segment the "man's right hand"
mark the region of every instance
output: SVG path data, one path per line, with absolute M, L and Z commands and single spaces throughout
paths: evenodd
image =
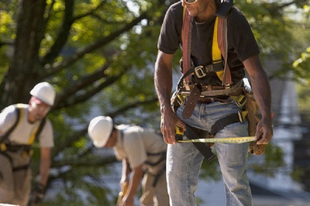
M 176 138 L 175 140 L 176 131 L 176 127 L 178 127 L 183 131 L 187 130 L 186 129 L 185 125 L 177 116 L 172 110 L 170 107 L 166 108 L 162 107 L 161 110 L 161 131 L 163 135 L 164 141 L 168 144 L 176 144 Z

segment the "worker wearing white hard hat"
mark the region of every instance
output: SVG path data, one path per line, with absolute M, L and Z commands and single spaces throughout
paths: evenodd
M 36 84 L 30 92 L 31 96 L 28 104 L 16 104 L 6 107 L 0 114 L 0 143 L 1 147 L 0 156 L 0 203 L 14 204 L 22 206 L 27 205 L 31 194 L 31 202 L 35 203 L 39 202 L 43 199 L 51 162 L 51 149 L 54 145 L 54 140 L 52 124 L 46 116 L 54 104 L 56 93 L 52 85 L 46 82 L 43 82 Z M 31 170 L 30 166 L 32 151 L 31 145 L 36 139 L 39 141 L 40 149 L 40 177 L 36 187 L 31 191 Z
M 102 116 L 98 116 L 92 120 L 91 121 L 89 125 L 88 130 L 89 135 L 93 141 L 94 146 L 97 147 L 104 147 L 106 144 L 109 138 L 113 128 L 113 120 L 109 117 Z
M 140 206 L 152 205 L 169 206 L 169 201 L 166 184 L 165 166 L 166 158 L 166 149 L 167 147 L 162 138 L 162 137 L 144 128 L 134 125 L 115 125 L 111 117 L 107 116 L 97 116 L 90 121 L 88 128 L 88 133 L 95 147 L 100 148 L 113 148 L 117 159 L 123 162 L 122 176 L 120 182 L 121 190 L 117 204 L 119 206 L 130 205 L 134 205 L 134 198 L 142 180 L 142 194 L 140 198 Z

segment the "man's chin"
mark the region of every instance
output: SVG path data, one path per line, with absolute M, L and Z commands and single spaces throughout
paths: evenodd
M 45 117 L 43 116 L 37 116 L 36 119 L 36 121 L 40 121 Z

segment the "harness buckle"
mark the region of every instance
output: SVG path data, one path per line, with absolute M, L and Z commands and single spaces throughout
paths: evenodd
M 247 100 L 247 99 L 244 95 L 240 95 L 236 101 L 235 101 L 237 106 L 240 108 L 244 108 L 243 107 L 245 104 Z
M 210 65 L 203 66 L 199 66 L 195 67 L 194 71 L 197 78 L 202 78 L 206 76 L 208 74 L 206 73 L 213 72 L 214 70 L 213 65 L 210 64 Z
M 202 78 L 206 76 L 207 74 L 204 69 L 204 66 L 197 66 L 199 67 L 195 67 L 194 71 L 196 76 L 199 78 Z
M 174 113 L 177 109 L 177 108 L 184 105 L 186 100 L 186 96 L 182 95 L 179 91 L 180 90 L 176 91 L 175 91 L 172 96 L 171 99 L 171 108 L 172 106 Z

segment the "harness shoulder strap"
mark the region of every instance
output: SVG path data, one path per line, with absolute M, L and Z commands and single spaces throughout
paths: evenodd
M 222 85 L 231 85 L 232 83 L 231 73 L 227 63 L 228 53 L 228 49 L 227 30 L 227 19 L 229 15 L 229 11 L 230 11 L 234 4 L 234 0 L 224 0 L 226 1 L 222 1 L 218 2 L 219 6 L 216 12 L 216 14 L 219 18 L 218 25 L 219 32 L 218 33 L 218 44 L 224 59 L 224 73 L 222 83 Z
M 222 54 L 223 54 L 224 62 L 224 74 L 223 78 L 222 85 L 231 85 L 232 83 L 232 81 L 230 69 L 227 62 L 228 56 L 228 48 L 227 29 L 227 17 L 223 18 L 218 18 L 218 32 L 217 36 L 219 48 Z
M 19 105 L 18 103 L 15 108 L 15 112 L 17 117 L 15 122 L 8 131 L 1 135 L 0 138 L 0 143 L 4 142 L 9 136 L 13 131 L 19 123 L 23 116 L 23 110 Z
M 183 74 L 187 73 L 187 72 L 190 68 L 191 60 L 190 55 L 191 57 L 191 39 L 192 25 L 193 17 L 189 15 L 189 14 L 185 6 L 183 8 L 183 15 L 182 34 L 182 47 L 183 53 L 182 51 L 183 59 Z M 185 76 L 185 82 L 188 83 L 189 81 L 189 76 Z
M 37 139 L 41 132 L 45 124 L 46 120 L 46 118 L 43 118 L 40 123 L 39 125 L 34 131 L 31 135 L 30 140 L 29 138 L 28 144 L 31 145 L 35 140 L 36 139 Z
M 217 16 L 215 22 L 214 27 L 212 47 L 212 64 L 215 66 L 222 65 L 222 55 L 224 60 L 224 68 L 222 72 L 221 69 L 215 69 L 221 71 L 216 71 L 218 78 L 222 81 L 222 85 L 228 85 L 232 84 L 232 81 L 230 69 L 227 63 L 228 54 L 227 25 L 227 16 Z M 190 16 L 186 8 L 187 7 L 183 7 L 183 17 L 182 34 L 181 32 L 182 38 L 182 43 L 183 57 L 182 55 L 183 63 L 183 75 L 182 80 L 184 79 L 187 84 L 189 81 L 189 75 L 194 71 L 191 71 L 191 39 L 192 25 L 193 17 Z

